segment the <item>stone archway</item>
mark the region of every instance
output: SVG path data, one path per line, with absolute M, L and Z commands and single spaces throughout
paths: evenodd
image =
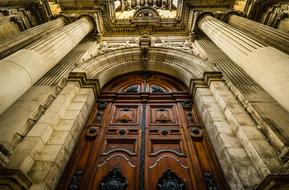
M 222 75 L 212 64 L 197 56 L 172 49 L 150 47 L 148 56 L 147 71 L 154 71 L 174 76 L 188 86 L 193 99 L 196 104 L 206 128 L 210 139 L 214 142 L 213 146 L 224 173 L 226 179 L 229 185 L 233 189 L 240 189 L 250 187 L 254 187 L 258 184 L 275 170 L 281 170 L 282 166 L 275 153 L 273 148 L 262 135 L 253 119 L 246 111 L 242 105 L 231 91 L 226 85 L 222 79 Z M 78 67 L 73 73 L 83 73 L 82 80 L 93 79 L 97 84 L 99 90 L 107 82 L 113 78 L 126 73 L 136 71 L 141 71 L 143 68 L 141 57 L 141 50 L 138 48 L 128 48 L 107 53 L 89 60 L 84 64 Z M 269 157 L 277 164 L 274 166 L 266 163 L 267 158 L 262 154 L 263 150 L 258 148 L 260 142 L 271 152 Z M 252 131 L 258 140 L 251 138 Z M 71 74 L 73 80 L 80 76 Z M 259 165 L 261 159 L 263 164 Z M 248 131 L 247 126 L 251 126 Z
M 116 182 L 118 189 L 129 189 L 134 190 L 143 189 L 156 190 L 159 185 L 166 189 L 170 186 L 176 186 L 181 189 L 185 188 L 195 190 L 210 188 L 227 189 L 222 173 L 210 144 L 198 113 L 185 85 L 174 77 L 154 72 L 140 71 L 122 75 L 111 80 L 105 84 L 88 119 L 84 129 L 57 188 L 64 189 L 73 186 L 80 189 L 112 189 L 112 183 Z M 164 175 L 174 175 L 179 182 L 158 182 Z M 116 173 L 124 179 L 120 181 L 110 177 Z M 102 181 L 108 175 L 109 180 Z M 124 188 L 121 184 L 125 184 L 128 188 Z M 74 179 L 82 178 L 78 181 Z
M 161 72 L 162 73 L 174 76 L 189 86 L 191 79 L 198 79 L 203 77 L 204 72 L 209 72 L 216 71 L 216 68 L 209 62 L 197 56 L 176 50 L 172 49 L 160 48 L 155 48 L 151 47 L 149 51 L 149 57 L 147 69 L 149 71 Z M 143 67 L 141 59 L 141 52 L 140 48 L 128 48 L 126 49 L 116 50 L 99 56 L 91 59 L 77 68 L 72 72 L 80 72 L 86 74 L 87 78 L 92 79 L 97 79 L 99 82 L 100 88 L 107 82 L 113 78 L 126 73 L 143 70 Z
M 216 70 L 212 64 L 196 56 L 176 50 L 151 47 L 149 53 L 147 70 L 156 71 L 173 76 L 181 81 L 189 87 L 189 92 L 199 112 L 213 146 L 227 181 L 231 189 L 245 189 L 257 186 L 262 180 L 271 175 L 276 171 L 282 171 L 282 166 L 272 147 L 262 135 L 254 121 L 222 80 L 222 74 Z M 80 65 L 70 74 L 68 83 L 55 99 L 42 117 L 28 134 L 25 140 L 19 145 L 23 147 L 27 146 L 35 148 L 25 149 L 25 154 L 17 150 L 12 156 L 12 161 L 8 164 L 11 168 L 16 164 L 20 165 L 22 170 L 32 181 L 34 188 L 47 187 L 54 189 L 61 176 L 79 136 L 84 127 L 89 114 L 103 85 L 113 78 L 125 73 L 143 70 L 139 48 L 128 48 L 114 51 L 95 57 Z

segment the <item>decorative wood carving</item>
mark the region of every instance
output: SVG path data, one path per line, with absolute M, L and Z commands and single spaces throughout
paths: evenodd
M 168 105 L 156 106 L 152 105 L 151 108 L 151 124 L 154 125 L 164 125 L 162 124 L 171 125 L 176 125 L 177 123 L 176 117 L 176 113 L 173 105 Z
M 160 154 L 165 152 L 169 152 L 181 157 L 185 156 L 181 139 L 151 139 L 150 146 L 150 156 L 156 156 Z
M 104 145 L 104 149 L 102 155 L 108 155 L 115 152 L 122 152 L 132 156 L 136 155 L 137 149 L 136 139 L 132 139 L 124 138 L 118 137 L 120 138 L 107 139 L 105 144 Z
M 79 189 L 79 185 L 82 178 L 82 172 L 81 170 L 77 170 L 72 178 L 68 187 L 69 190 L 75 190 Z
M 97 131 L 98 133 L 98 128 L 95 126 L 90 126 L 86 131 L 86 138 L 89 139 L 93 139 L 98 135 Z
M 206 171 L 204 174 L 205 181 L 206 185 L 206 189 L 209 190 L 218 190 L 218 188 L 213 175 L 210 171 Z
M 190 134 L 193 140 L 198 140 L 202 139 L 203 135 L 203 134 L 202 130 L 198 127 L 192 127 L 191 129 L 191 133 Z
M 77 146 L 58 189 L 67 189 L 70 183 L 65 179 L 72 179 L 73 174 L 68 170 L 71 168 L 81 168 L 85 170 L 85 174 L 79 183 L 79 189 L 119 189 L 134 190 L 141 189 L 145 190 L 188 189 L 206 190 L 206 186 L 203 171 L 212 171 L 217 182 L 222 180 L 221 173 L 218 168 L 210 151 L 210 147 L 205 138 L 200 137 L 200 134 L 204 135 L 202 128 L 193 105 L 187 92 L 175 92 L 180 88 L 181 84 L 175 85 L 175 81 L 152 74 L 145 77 L 142 75 L 137 74 L 129 79 L 123 76 L 120 84 L 117 79 L 112 83 L 109 82 L 109 91 L 105 91 L 99 96 L 99 100 L 105 100 L 111 102 L 102 115 L 101 127 L 97 126 L 100 124 L 91 125 L 87 130 L 91 133 L 97 133 L 96 138 L 89 141 L 81 139 Z M 151 93 L 151 85 L 159 84 L 168 91 L 165 93 Z M 135 80 L 142 90 L 137 93 L 122 92 L 136 83 Z M 98 111 L 106 107 L 97 104 L 93 111 L 89 120 L 95 121 L 95 117 Z M 189 116 L 193 124 L 189 126 L 188 115 L 189 112 L 193 113 Z M 183 101 L 187 102 L 182 107 L 179 102 Z M 219 187 L 224 189 L 222 183 L 218 183 Z
M 115 108 L 115 113 L 113 117 L 112 123 L 115 124 L 132 124 L 136 124 L 138 121 L 139 116 L 138 113 L 138 109 L 140 109 L 136 106 L 122 105 L 117 105 Z
M 102 180 L 102 182 L 100 184 L 102 190 L 124 190 L 128 183 L 125 177 L 123 177 L 120 171 L 121 170 L 117 168 L 113 168 Z
M 96 123 L 99 123 L 100 124 L 102 120 L 103 115 L 103 111 L 104 111 L 107 105 L 107 102 L 103 101 L 101 101 L 99 102 L 97 108 L 98 106 L 98 112 L 96 114 Z
M 158 189 L 161 190 L 185 190 L 185 185 L 181 180 L 174 172 L 169 169 L 165 171 L 162 176 L 159 180 L 157 186 Z

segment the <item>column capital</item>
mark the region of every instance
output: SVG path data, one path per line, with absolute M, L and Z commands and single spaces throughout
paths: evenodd
M 99 30 L 98 32 L 96 19 L 93 15 L 87 14 L 82 14 L 77 18 L 79 19 L 83 18 L 87 18 L 92 22 L 93 26 L 93 31 L 92 29 L 91 34 L 95 35 L 96 36 L 101 33 L 100 32 Z
M 214 17 L 215 17 L 215 14 L 213 12 L 207 11 L 198 11 L 194 13 L 194 17 L 192 25 L 191 33 L 192 35 L 196 35 L 196 34 L 200 33 L 201 29 L 200 31 L 198 27 L 198 22 L 204 17 L 208 15 Z
M 219 19 L 224 22 L 228 22 L 227 21 L 230 17 L 231 16 L 233 15 L 242 16 L 242 13 L 240 11 L 230 10 L 225 12 L 224 12 L 220 14 Z
M 71 18 L 68 16 L 64 14 L 59 14 L 57 15 L 53 15 L 52 19 L 53 17 L 53 21 L 54 20 L 58 18 L 59 18 L 63 19 L 66 24 L 69 24 L 73 22 Z

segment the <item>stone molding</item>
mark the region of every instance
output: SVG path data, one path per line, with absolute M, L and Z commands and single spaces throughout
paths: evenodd
M 193 98 L 194 99 L 196 92 L 197 89 L 200 88 L 207 88 L 209 87 L 211 82 L 214 81 L 224 81 L 222 72 L 218 71 L 212 71 L 210 72 L 204 72 L 203 77 L 204 78 L 196 79 L 191 79 L 189 87 L 189 92 L 190 94 Z
M 96 23 L 96 20 L 92 15 L 88 14 L 82 14 L 77 18 L 80 19 L 84 17 L 88 18 L 89 19 L 90 19 L 93 24 L 93 30 L 90 32 L 95 35 L 99 33 L 99 31 L 97 31 L 97 27 L 98 23 Z
M 216 69 L 212 64 L 201 58 L 194 55 L 188 53 L 182 52 L 172 49 L 156 47 L 150 47 L 148 64 L 147 65 L 147 69 L 151 71 L 157 71 L 168 74 L 173 75 L 182 81 L 189 86 L 190 80 L 192 78 L 201 78 L 204 72 L 209 71 L 215 71 Z M 118 75 L 123 74 L 134 71 L 139 71 L 144 70 L 141 64 L 140 55 L 141 51 L 139 47 L 132 47 L 134 48 L 129 48 L 111 51 L 103 54 L 99 56 L 94 57 L 84 63 L 74 70 L 73 72 L 85 72 L 88 78 L 99 79 L 100 88 L 107 82 L 114 77 Z
M 73 21 L 68 15 L 64 14 L 61 14 L 57 15 L 53 15 L 52 19 L 53 17 L 53 21 L 54 20 L 58 18 L 63 18 L 63 20 L 67 23 L 65 24 L 69 24 L 73 22 Z
M 11 188 L 14 190 L 19 190 L 28 189 L 32 184 L 32 183 L 31 179 L 26 176 L 21 170 L 17 169 L 0 168 L 0 188 L 4 188 L 5 190 L 7 187 L 7 190 Z
M 96 99 L 100 93 L 101 87 L 100 89 L 99 80 L 97 79 L 88 79 L 86 73 L 84 72 L 70 72 L 69 77 L 68 75 L 68 80 L 70 81 L 79 82 L 81 88 L 92 88 L 95 96 Z
M 215 17 L 215 14 L 213 12 L 207 11 L 197 11 L 199 12 L 195 12 L 194 15 L 193 22 L 191 30 L 190 30 L 192 34 L 198 34 L 202 31 L 198 28 L 198 22 L 204 17 L 208 15 L 214 17 Z
M 222 12 L 219 16 L 219 19 L 224 22 L 228 22 L 227 21 L 231 15 L 233 15 L 242 16 L 241 12 L 233 10 L 229 10 L 231 11 L 227 11 L 223 13 Z

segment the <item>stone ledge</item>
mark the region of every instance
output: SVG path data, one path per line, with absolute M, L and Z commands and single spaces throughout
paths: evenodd
M 69 77 L 68 75 L 68 80 L 70 81 L 79 82 L 81 88 L 92 88 L 94 92 L 95 98 L 100 94 L 100 87 L 99 80 L 97 79 L 88 79 L 86 73 L 84 72 L 70 72 Z
M 0 186 L 5 188 L 6 185 L 7 189 L 13 188 L 11 189 L 15 190 L 19 190 L 28 189 L 32 184 L 32 182 L 30 178 L 29 178 L 19 170 L 17 169 L 13 169 L 1 168 L 0 171 Z
M 191 79 L 189 86 L 189 92 L 193 99 L 194 99 L 196 92 L 197 88 L 207 88 L 209 87 L 211 82 L 214 81 L 223 81 L 223 77 L 222 72 L 216 71 L 212 71 L 208 72 L 204 72 L 203 74 L 203 78 L 199 79 Z

